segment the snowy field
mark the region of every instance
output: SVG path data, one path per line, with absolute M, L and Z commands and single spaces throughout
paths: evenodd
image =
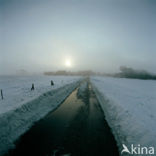
M 83 78 L 74 76 L 28 76 L 24 77 L 18 76 L 0 76 L 0 87 L 3 91 L 4 99 L 0 99 L 0 155 L 4 154 L 8 149 L 14 147 L 13 142 L 30 127 L 31 127 L 34 122 L 37 121 L 46 115 L 50 111 L 56 108 L 78 85 L 79 81 Z M 34 82 L 35 90 L 31 92 L 31 86 Z M 51 80 L 53 80 L 55 86 L 51 86 Z
M 148 80 L 127 79 L 121 78 L 97 77 L 92 77 L 91 82 L 93 85 L 94 90 L 101 105 L 105 113 L 106 119 L 112 129 L 118 144 L 119 152 L 121 152 L 122 144 L 124 144 L 130 149 L 131 144 L 142 147 L 154 147 L 156 151 L 156 81 Z
M 0 76 L 0 89 L 4 90 L 3 91 L 4 96 L 4 100 L 3 101 L 0 97 L 0 114 L 16 108 L 25 103 L 29 101 L 50 90 L 52 90 L 60 87 L 78 80 L 79 78 L 80 77 L 64 76 Z M 35 90 L 33 91 L 31 91 L 32 82 L 33 84 L 34 82 Z M 55 85 L 53 86 L 51 86 L 51 81 L 52 79 Z

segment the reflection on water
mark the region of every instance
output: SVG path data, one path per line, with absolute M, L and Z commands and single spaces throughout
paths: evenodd
M 76 91 L 73 91 L 71 95 L 62 103 L 60 107 L 53 112 L 49 113 L 44 119 L 45 120 L 50 120 L 48 121 L 52 123 L 52 120 L 57 120 L 57 122 L 61 122 L 61 124 L 67 125 L 73 118 L 81 106 L 85 105 L 85 104 L 82 100 L 77 98 L 77 93 L 78 89 L 74 90 Z

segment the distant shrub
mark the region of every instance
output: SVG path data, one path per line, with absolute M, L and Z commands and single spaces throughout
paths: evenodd
M 114 74 L 115 77 L 122 77 L 127 78 L 142 79 L 151 79 L 156 80 L 156 75 L 150 73 L 144 70 L 135 70 L 135 69 L 124 66 L 121 66 L 120 69 L 121 72 Z

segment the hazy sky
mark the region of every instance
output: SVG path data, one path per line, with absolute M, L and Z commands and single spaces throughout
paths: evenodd
M 20 69 L 24 69 L 31 72 L 40 72 L 44 71 L 65 69 L 68 70 L 86 70 L 88 69 L 105 72 L 118 72 L 119 66 L 124 65 L 138 69 L 144 69 L 156 73 L 156 0 L 0 0 L 0 74 L 14 73 Z

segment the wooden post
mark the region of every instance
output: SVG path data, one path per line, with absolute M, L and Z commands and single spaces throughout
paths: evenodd
M 3 92 L 1 88 L 1 95 L 2 101 L 4 99 L 3 96 Z
M 34 84 L 32 84 L 32 86 L 31 91 L 35 89 L 34 86 Z
M 51 79 L 51 86 L 55 85 L 54 84 L 54 83 Z

